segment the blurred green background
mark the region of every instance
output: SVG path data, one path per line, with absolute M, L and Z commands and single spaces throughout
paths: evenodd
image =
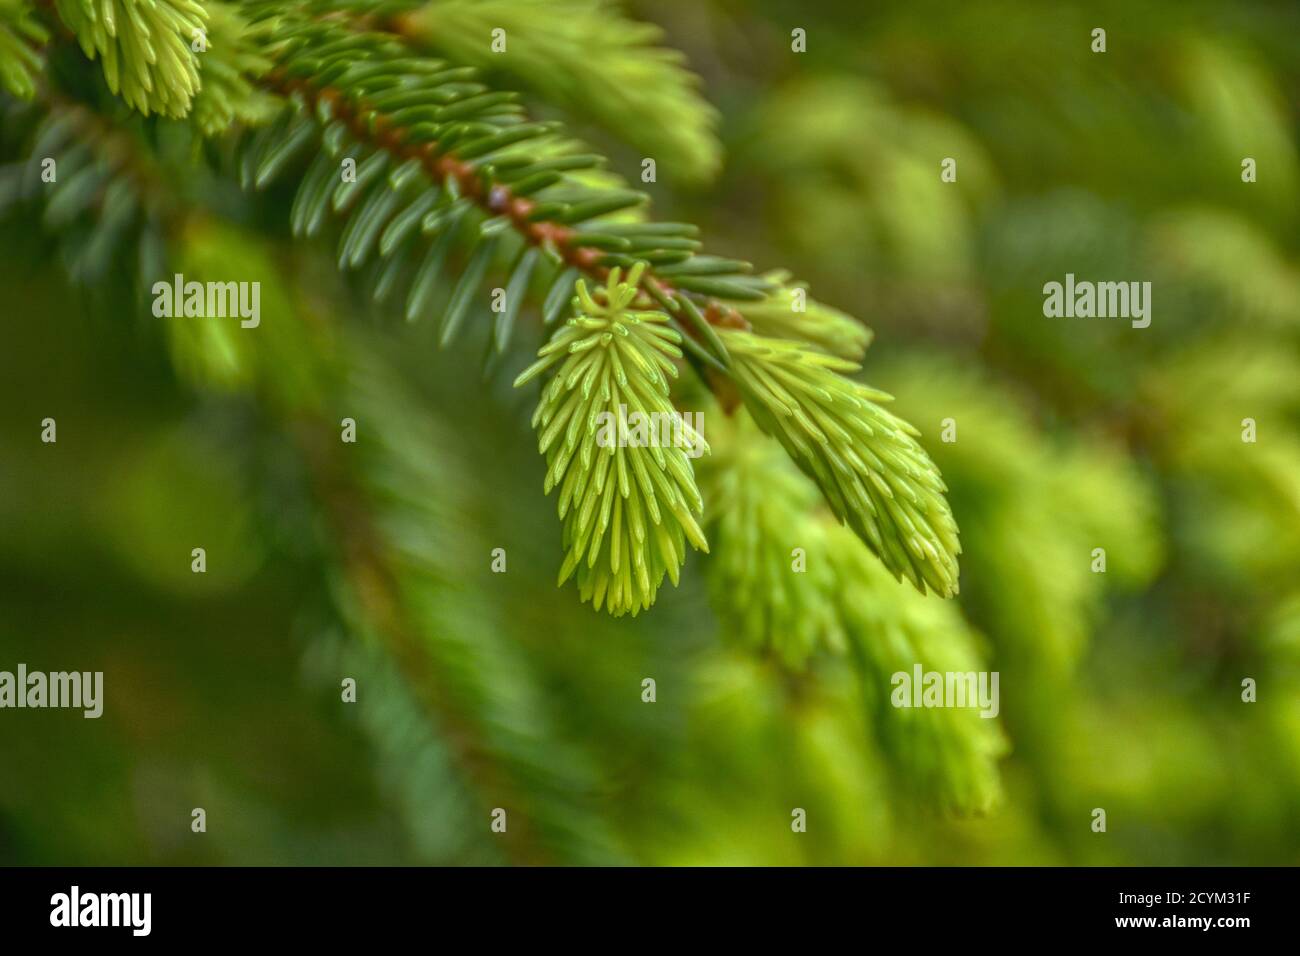
M 986 813 L 954 813 L 899 778 L 883 716 L 834 654 L 793 672 L 741 645 L 704 579 L 716 556 L 690 555 L 683 582 L 638 619 L 610 620 L 555 586 L 561 535 L 529 423 L 536 394 L 509 386 L 539 341 L 534 324 L 486 379 L 478 364 L 483 336 L 439 355 L 430 329 L 360 315 L 323 257 L 271 240 L 242 254 L 290 265 L 304 290 L 294 302 L 376 363 L 316 399 L 325 419 L 358 418 L 361 453 L 383 457 L 368 479 L 416 652 L 384 643 L 367 629 L 366 532 L 330 524 L 316 504 L 331 488 L 273 396 L 196 390 L 179 379 L 155 320 L 110 282 L 75 288 L 32 221 L 7 218 L 0 233 L 4 336 L 0 349 L 0 669 L 104 670 L 106 709 L 99 721 L 66 711 L 0 711 L 0 864 L 553 863 L 746 864 L 1300 864 L 1300 240 L 1300 7 L 1286 3 L 780 3 L 665 0 L 632 6 L 686 54 L 719 112 L 724 163 L 717 178 L 677 176 L 665 160 L 651 189 L 656 216 L 698 222 L 713 249 L 808 279 L 813 293 L 875 329 L 862 378 L 894 395 L 946 477 L 963 541 L 961 615 L 1001 683 L 1001 799 Z M 1151 281 L 1153 324 L 1043 317 L 1041 286 L 1070 272 L 1082 279 Z M 642 155 L 593 126 L 577 128 L 632 179 Z M 276 376 L 312 376 L 286 345 Z M 510 811 L 510 839 L 489 832 L 495 805 Z M 208 573 L 190 574 L 190 548 L 207 548 Z M 358 703 L 340 702 L 343 676 L 358 679 Z M 58 444 L 38 440 L 45 416 L 58 420 Z M 207 833 L 190 832 L 191 808 L 206 808 Z M 793 807 L 807 809 L 807 833 L 790 831 Z M 943 158 L 957 158 L 957 182 L 940 182 Z M 1092 28 L 1107 29 L 1107 52 L 1090 51 Z M 807 30 L 807 53 L 790 52 L 793 28 Z M 508 573 L 490 573 L 496 547 L 507 549 Z M 1256 159 L 1258 182 L 1242 183 L 1242 158 Z M 1258 702 L 1241 701 L 1242 679 L 1258 681 Z M 1107 549 L 1107 573 L 1090 571 L 1095 547 Z M 1257 421 L 1258 441 L 1242 442 L 1242 419 Z M 940 442 L 941 421 L 952 417 L 958 441 Z M 657 681 L 656 703 L 642 703 L 643 678 Z M 1090 828 L 1097 807 L 1107 810 L 1107 833 Z

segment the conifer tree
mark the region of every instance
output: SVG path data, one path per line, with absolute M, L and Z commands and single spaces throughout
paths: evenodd
M 0 213 L 12 234 L 54 253 L 77 298 L 149 374 L 194 403 L 187 423 L 236 465 L 242 493 L 191 504 L 223 530 L 249 501 L 268 548 L 311 570 L 293 618 L 310 678 L 333 694 L 340 674 L 357 677 L 356 725 L 371 745 L 377 787 L 418 861 L 538 863 L 1056 859 L 1151 862 L 1152 807 L 1192 794 L 1183 823 L 1217 833 L 1229 810 L 1256 857 L 1275 858 L 1295 820 L 1214 799 L 1221 781 L 1243 775 L 1259 809 L 1292 807 L 1300 790 L 1297 430 L 1295 208 L 1294 126 L 1261 62 L 1285 62 L 1284 31 L 1253 11 L 1232 20 L 1260 61 L 1205 33 L 1194 6 L 1125 14 L 1126 42 L 1093 59 L 1072 56 L 1069 18 L 1027 12 L 1013 57 L 983 4 L 949 9 L 939 31 L 912 4 L 851 12 L 879 70 L 866 77 L 831 37 L 836 13 L 807 10 L 812 46 L 781 59 L 787 26 L 757 13 L 750 57 L 695 58 L 721 41 L 676 34 L 727 105 L 739 197 L 714 184 L 724 158 L 711 93 L 656 26 L 634 20 L 613 0 L 0 0 Z M 133 564 L 147 579 L 193 546 L 169 526 L 142 533 L 167 489 L 92 465 L 88 505 L 56 482 L 33 499 L 140 547 Z M 1066 272 L 1154 276 L 1161 313 L 1151 331 L 1120 342 L 1108 327 L 1039 323 L 1038 286 Z M 896 706 L 890 680 L 912 671 L 1004 672 L 1002 713 Z M 186 316 L 185 283 L 258 283 L 258 326 Z M 1137 825 L 1102 842 L 1076 823 L 1079 807 L 1111 800 Z M 680 444 L 620 443 L 617 427 L 661 419 L 678 429 Z M 149 452 L 189 495 L 180 439 Z M 1237 706 L 1239 671 L 1258 678 L 1265 707 Z M 809 807 L 810 829 L 791 842 L 790 808 Z M 60 414 L 61 452 L 86 431 Z M 1237 179 L 1244 148 L 1261 179 Z M 204 588 L 235 562 L 210 559 Z M 510 825 L 496 834 L 483 821 L 500 808 Z M 975 827 L 948 817 L 995 814 Z
M 360 338 L 327 334 L 307 323 L 290 279 L 267 271 L 280 195 L 290 195 L 287 229 L 308 255 L 324 236 L 378 318 L 396 311 L 407 323 L 436 323 L 438 346 L 450 346 L 471 322 L 491 323 L 485 367 L 491 375 L 516 335 L 540 340 L 538 359 L 514 384 L 543 383 L 534 423 L 564 532 L 558 582 L 577 579 L 577 597 L 615 616 L 651 609 L 667 576 L 675 585 L 691 550 L 708 551 L 709 514 L 767 482 L 724 458 L 709 464 L 720 501 L 700 493 L 693 463 L 709 446 L 698 434 L 683 448 L 602 443 L 597 415 L 681 421 L 678 405 L 692 401 L 710 416 L 757 422 L 750 440 L 782 448 L 822 494 L 826 516 L 849 530 L 833 538 L 838 575 L 883 574 L 945 597 L 956 593 L 958 540 L 942 481 L 911 426 L 883 408 L 891 397 L 850 379 L 871 335 L 857 320 L 815 301 L 786 271 L 755 275 L 748 263 L 707 253 L 695 226 L 650 218 L 647 193 L 633 189 L 557 121 L 531 119 L 507 83 L 516 81 L 562 112 L 656 154 L 657 173 L 702 182 L 716 171 L 715 114 L 679 55 L 658 45 L 661 35 L 600 1 L 553 5 L 520 0 L 426 4 L 369 0 L 135 0 L 7 1 L 0 10 L 0 65 L 15 137 L 26 144 L 29 167 L 12 179 L 9 203 L 35 208 L 63 244 L 71 274 L 87 284 L 130 269 L 138 302 L 175 274 L 201 281 L 260 281 L 267 318 L 254 335 L 233 325 L 166 323 L 176 370 L 197 387 L 254 394 L 280 417 L 313 420 L 318 433 L 302 447 L 353 591 L 375 576 L 396 588 L 379 604 L 344 615 L 359 632 L 379 632 L 399 661 L 438 682 L 483 680 L 419 642 L 400 606 L 414 599 L 354 516 L 377 521 L 386 495 L 364 473 L 341 479 L 339 455 L 322 450 L 320 410 L 361 368 L 374 369 Z M 752 537 L 788 537 L 791 528 L 760 524 L 724 536 L 722 557 L 752 623 L 783 599 L 757 585 L 774 571 L 744 564 L 741 549 L 785 546 Z M 961 809 L 988 807 L 992 788 L 982 746 L 923 771 L 926 794 Z M 903 650 L 873 647 L 912 614 L 894 597 L 862 619 L 828 621 L 822 640 L 842 654 L 849 626 L 864 666 Z M 226 181 L 244 190 L 245 215 L 266 222 L 263 241 L 228 223 Z M 478 755 L 518 770 L 531 758 L 497 733 L 486 732 Z M 939 723 L 922 747 L 965 753 L 964 730 Z M 458 724 L 446 701 L 490 708 L 488 699 L 441 685 L 442 716 Z M 822 540 L 815 500 L 800 495 L 801 534 Z M 44 183 L 32 172 L 45 156 L 54 159 L 57 178 Z M 787 626 L 804 633 L 815 621 L 774 620 L 771 641 Z M 547 826 L 543 799 L 534 794 L 534 825 Z M 356 592 L 342 607 L 375 601 L 373 592 Z M 802 651 L 787 662 L 801 668 L 816 637 Z M 418 532 L 417 510 L 401 520 Z M 685 371 L 697 384 L 675 388 Z M 521 836 L 520 854 L 538 850 Z
M 578 308 L 578 321 L 590 323 L 592 300 L 575 282 L 604 280 L 628 268 L 627 306 L 658 317 L 665 334 L 624 340 L 663 343 L 652 362 L 624 351 L 609 369 L 586 361 L 582 392 L 605 387 L 608 373 L 635 413 L 650 394 L 668 412 L 665 372 L 675 376 L 683 350 L 714 391 L 741 394 L 747 406 L 823 489 L 834 511 L 894 574 L 947 595 L 955 592 L 957 540 L 941 482 L 912 430 L 879 407 L 890 396 L 845 382 L 852 365 L 819 357 L 829 323 L 862 340 L 852 320 L 823 309 L 804 321 L 785 275 L 755 276 L 745 262 L 704 254 L 693 226 L 651 221 L 643 212 L 648 195 L 588 173 L 604 162 L 564 134 L 561 123 L 530 121 L 513 91 L 496 88 L 477 68 L 496 46 L 513 71 L 554 92 L 543 62 L 577 65 L 578 48 L 594 47 L 626 68 L 629 91 L 639 73 L 661 89 L 638 115 L 682 132 L 682 100 L 688 121 L 704 128 L 713 119 L 677 58 L 652 45 L 654 31 L 622 29 L 613 9 L 579 3 L 587 30 L 554 36 L 556 10 L 533 3 L 420 5 L 376 2 L 131 2 L 103 5 L 66 0 L 44 17 L 26 3 L 13 3 L 7 13 L 9 91 L 31 101 L 36 143 L 46 151 L 75 141 L 68 114 L 75 113 L 100 136 L 77 144 L 106 151 L 78 173 L 75 192 L 58 190 L 61 215 L 84 214 L 100 237 L 109 229 L 160 245 L 164 256 L 184 246 L 186 224 L 203 214 L 204 196 L 183 196 L 163 181 L 134 184 L 125 174 L 155 161 L 148 137 L 189 135 L 195 155 L 207 156 L 235 143 L 227 165 L 213 162 L 212 176 L 236 175 L 243 188 L 261 191 L 286 178 L 295 185 L 290 221 L 293 234 L 309 238 L 333 228 L 339 269 L 359 274 L 378 302 L 401 297 L 407 321 L 438 322 L 440 345 L 450 344 L 485 295 L 490 275 L 504 274 L 504 306 L 493 318 L 493 350 L 503 350 L 529 300 L 549 326 Z M 675 579 L 682 555 L 651 490 L 666 467 L 658 454 L 653 468 L 635 467 L 645 497 L 645 524 L 634 507 L 626 558 L 633 569 L 662 567 Z M 108 96 L 73 105 L 41 69 L 41 56 L 57 51 L 60 34 L 72 34 L 88 60 L 99 62 Z M 584 449 L 565 489 L 590 486 L 594 423 L 567 416 L 564 465 L 579 441 Z M 615 614 L 652 605 L 661 577 L 653 571 L 608 606 Z M 563 106 L 598 119 L 611 115 L 584 97 L 555 93 Z M 596 342 L 561 333 L 541 353 L 586 350 Z M 145 204 L 144 188 L 156 190 L 177 222 L 164 223 Z M 674 481 L 691 487 L 690 463 L 669 454 Z M 708 171 L 712 158 L 683 159 L 689 176 Z M 620 111 L 612 125 L 624 132 L 631 117 Z M 560 577 L 570 575 L 579 555 L 573 550 Z M 93 91 L 87 64 L 76 77 Z M 692 545 L 706 544 L 688 519 Z M 654 327 L 613 322 L 611 330 Z M 486 29 L 495 14 L 507 25 Z M 680 514 L 669 491 L 668 511 Z

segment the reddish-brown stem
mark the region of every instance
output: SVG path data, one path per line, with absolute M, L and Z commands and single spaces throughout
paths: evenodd
M 579 243 L 577 231 L 566 225 L 552 221 L 530 219 L 538 204 L 529 198 L 515 195 L 506 184 L 496 184 L 486 189 L 474 166 L 450 153 L 440 152 L 437 142 L 408 143 L 408 130 L 391 122 L 388 117 L 370 108 L 362 101 L 352 101 L 336 89 L 329 87 L 318 89 L 307 81 L 286 77 L 279 71 L 274 71 L 266 77 L 272 88 L 284 94 L 299 94 L 310 108 L 320 101 L 327 104 L 333 117 L 344 123 L 356 139 L 372 143 L 398 159 L 418 159 L 431 178 L 439 181 L 454 180 L 460 195 L 471 199 L 493 216 L 505 216 L 524 239 L 535 245 L 553 248 L 564 262 L 595 278 L 603 279 L 609 270 L 600 264 L 603 251 Z
M 287 76 L 282 70 L 273 70 L 264 78 L 270 87 L 283 96 L 300 96 L 309 110 L 321 103 L 327 104 L 331 117 L 343 123 L 357 140 L 377 146 L 399 160 L 417 159 L 431 179 L 438 182 L 454 181 L 459 194 L 476 202 L 488 214 L 507 218 L 516 232 L 532 245 L 553 250 L 563 263 L 602 283 L 611 271 L 601 263 L 606 252 L 581 243 L 581 234 L 570 226 L 551 220 L 531 218 L 538 204 L 527 197 L 515 195 L 507 184 L 498 183 L 486 188 L 474 165 L 440 149 L 436 141 L 410 142 L 407 128 L 393 123 L 390 118 L 369 106 L 364 100 L 350 98 L 334 87 L 317 87 L 307 80 Z M 749 325 L 737 309 L 709 299 L 701 310 L 705 320 L 716 327 L 747 330 Z M 671 301 L 682 294 L 668 282 L 647 272 L 642 278 L 646 308 L 661 300 Z M 740 401 L 732 384 L 722 375 L 707 374 L 704 380 L 729 414 Z M 689 321 L 680 323 L 686 334 L 707 348 L 707 344 Z
M 470 198 L 491 215 L 507 217 L 518 234 L 533 245 L 552 248 L 564 263 L 599 281 L 607 277 L 609 269 L 600 262 L 606 256 L 602 250 L 582 244 L 580 232 L 567 225 L 550 220 L 535 220 L 531 218 L 538 204 L 527 197 L 515 195 L 507 184 L 497 183 L 486 189 L 474 165 L 458 158 L 453 153 L 440 151 L 437 142 L 409 142 L 407 128 L 392 123 L 388 117 L 371 108 L 363 101 L 350 99 L 337 89 L 330 87 L 318 88 L 306 80 L 289 77 L 277 69 L 265 77 L 270 86 L 283 95 L 299 94 L 310 109 L 320 102 L 326 103 L 332 116 L 345 124 L 354 137 L 377 146 L 398 159 L 418 159 L 431 178 L 437 181 L 454 180 L 460 195 Z M 707 321 L 720 327 L 747 329 L 748 324 L 736 309 L 710 299 L 702 311 Z M 642 284 L 652 283 L 669 300 L 681 294 L 667 281 L 647 274 Z

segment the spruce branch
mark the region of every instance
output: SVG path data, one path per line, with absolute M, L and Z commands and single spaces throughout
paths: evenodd
M 417 684 L 444 732 L 478 769 L 472 777 L 483 797 L 483 821 L 494 806 L 510 811 L 510 832 L 518 828 L 521 849 L 526 847 L 534 860 L 602 865 L 623 862 L 618 840 L 597 808 L 596 797 L 607 789 L 604 773 L 581 743 L 566 735 L 552 698 L 523 648 L 510 638 L 508 622 L 495 594 L 480 591 L 470 599 L 464 594 L 464 569 L 487 551 L 463 521 L 475 480 L 455 454 L 455 443 L 393 373 L 392 363 L 369 349 L 351 361 L 348 393 L 369 421 L 403 421 L 404 428 L 387 430 L 364 454 L 350 481 L 351 491 L 376 534 L 372 559 L 382 561 L 414 644 L 412 666 L 425 669 L 432 681 Z M 429 496 L 429 487 L 444 488 L 444 496 Z
M 561 264 L 602 280 L 610 269 L 640 262 L 649 264 L 636 274 L 649 299 L 681 319 L 700 348 L 697 357 L 727 369 L 732 332 L 719 334 L 713 328 L 745 327 L 744 302 L 767 303 L 772 310 L 792 303 L 786 298 L 771 306 L 772 282 L 745 274 L 748 264 L 696 254 L 696 243 L 673 228 L 640 223 L 585 223 L 639 204 L 639 194 L 584 189 L 516 148 L 528 140 L 545 140 L 555 129 L 521 119 L 510 100 L 470 82 L 472 76 L 440 63 L 402 59 L 402 44 L 386 36 L 349 34 L 328 24 L 290 26 L 280 69 L 270 75 L 285 93 L 302 99 L 304 113 L 314 110 L 335 132 L 335 148 L 349 135 L 369 145 L 373 151 L 356 156 L 368 179 L 355 191 L 369 189 L 355 221 L 363 224 L 345 232 L 339 260 L 356 268 L 374 247 L 381 228 L 400 231 L 391 243 L 378 240 L 381 257 L 413 233 L 417 216 L 430 232 L 446 231 L 419 267 L 408 295 L 407 318 L 416 318 L 435 282 L 460 219 L 470 204 L 490 216 L 474 241 L 480 247 L 450 297 L 442 340 L 448 341 L 457 329 L 499 231 L 511 230 Z M 951 595 L 956 589 L 956 527 L 944 501 L 942 481 L 914 439 L 912 429 L 874 404 L 886 397 L 840 375 L 856 368 L 784 340 L 738 339 L 749 348 L 743 369 L 732 368 L 737 385 L 752 403 L 768 407 L 757 416 L 811 475 L 814 475 L 837 515 L 849 522 L 895 574 L 904 574 L 919 588 Z M 385 169 L 422 171 L 453 196 L 450 200 L 426 192 L 394 199 L 382 180 Z M 857 350 L 861 339 L 846 337 L 839 317 L 822 311 L 808 334 L 842 350 Z M 330 187 L 326 166 L 306 180 L 297 208 L 323 212 Z M 293 126 L 266 136 L 265 158 L 259 152 L 246 167 L 274 167 L 283 151 L 269 151 L 270 142 L 296 143 L 300 137 Z M 784 418 L 797 423 L 796 429 L 775 427 Z M 349 191 L 334 187 L 335 203 Z M 306 219 L 309 232 L 320 215 Z M 825 418 L 828 431 L 811 422 Z M 788 380 L 774 392 L 771 381 Z
M 943 497 L 944 485 L 907 425 L 877 405 L 887 397 L 845 377 L 866 346 L 870 334 L 841 313 L 807 300 L 806 290 L 784 273 L 755 276 L 746 262 L 704 254 L 693 225 L 647 221 L 641 212 L 647 196 L 590 177 L 602 160 L 562 134 L 558 124 L 530 121 L 513 94 L 483 83 L 476 69 L 429 57 L 400 34 L 358 30 L 357 26 L 390 23 L 401 5 L 312 1 L 288 5 L 257 0 L 214 13 L 167 0 L 169 31 L 148 18 L 111 31 L 100 7 L 93 18 L 80 6 L 66 13 L 89 55 L 100 54 L 115 86 L 118 44 L 140 86 L 121 94 L 138 108 L 155 66 L 172 70 L 175 59 L 145 54 L 143 36 L 176 39 L 185 16 L 212 20 L 221 51 L 212 55 L 207 99 L 201 90 L 189 122 L 206 135 L 233 121 L 248 131 L 239 150 L 239 175 L 245 185 L 261 189 L 293 170 L 301 175 L 290 218 L 295 234 L 316 235 L 332 213 L 340 219 L 339 268 L 362 273 L 376 301 L 403 294 L 408 321 L 438 313 L 441 345 L 451 342 L 476 310 L 488 277 L 505 267 L 508 304 L 492 321 L 492 353 L 508 342 L 527 293 L 541 287 L 543 320 L 553 324 L 579 276 L 599 288 L 618 270 L 633 270 L 629 314 L 661 311 L 679 349 L 729 412 L 743 399 L 760 423 L 817 482 L 836 515 L 851 526 L 894 573 L 947 596 L 956 590 L 957 531 Z M 587 568 L 607 567 L 611 579 L 588 578 L 573 549 L 563 575 L 578 571 L 581 591 L 592 597 L 614 584 L 619 610 L 639 610 L 650 602 L 664 571 L 676 580 L 684 545 L 669 533 L 626 564 L 588 559 Z M 590 529 L 572 525 L 565 547 L 576 548 Z M 285 105 L 273 119 L 263 123 L 269 96 Z M 694 490 L 685 470 L 670 480 Z M 635 587 L 619 575 L 629 567 L 637 570 Z M 186 81 L 172 77 L 176 90 L 189 90 Z M 752 335 L 751 328 L 791 338 Z
M 56 238 L 68 274 L 79 283 L 98 282 L 118 272 L 131 277 L 137 292 L 163 272 L 162 249 L 165 236 L 179 228 L 186 212 L 183 204 L 167 185 L 167 176 L 153 151 L 146 148 L 134 131 L 115 124 L 95 110 L 38 83 L 32 103 L 11 114 L 5 133 L 31 142 L 26 162 L 0 170 L 0 213 L 34 209 L 46 231 Z M 50 184 L 41 181 L 42 162 L 55 160 L 59 178 Z
M 663 31 L 654 25 L 630 19 L 608 0 L 439 0 L 410 4 L 408 9 L 388 17 L 383 24 L 419 46 L 489 71 L 500 72 L 563 109 L 576 120 L 602 125 L 652 159 L 669 175 L 693 184 L 714 178 L 721 164 L 721 147 L 715 134 L 718 113 L 701 95 L 699 78 L 687 70 L 683 54 L 661 46 Z M 505 48 L 495 52 L 487 39 L 498 29 Z
M 331 427 L 306 419 L 297 433 L 345 571 L 337 600 L 355 634 L 375 640 L 394 658 L 421 708 L 438 732 L 457 771 L 467 779 L 477 826 L 483 828 L 493 808 L 507 809 L 510 827 L 497 837 L 511 861 L 529 864 L 564 862 L 599 865 L 620 862 L 616 839 L 591 805 L 600 775 L 581 749 L 561 736 L 520 650 L 503 637 L 504 628 L 487 599 L 468 596 L 454 583 L 464 571 L 469 543 L 454 517 L 464 507 L 427 495 L 434 482 L 450 498 L 460 498 L 471 484 L 445 450 L 452 444 L 393 379 L 392 368 L 356 340 L 349 345 L 349 401 L 367 421 L 403 421 L 400 434 L 389 431 L 364 448 L 361 462 L 346 461 Z
M 479 220 L 479 239 L 500 239 L 506 231 L 541 250 L 555 267 L 546 317 L 568 296 L 569 269 L 603 282 L 610 268 L 648 262 L 642 286 L 665 308 L 677 326 L 695 329 L 687 347 L 703 360 L 724 365 L 717 337 L 699 330 L 704 322 L 744 324 L 737 310 L 720 300 L 762 301 L 773 286 L 751 274 L 748 262 L 693 254 L 700 247 L 692 225 L 610 219 L 640 207 L 648 197 L 632 190 L 595 186 L 579 177 L 604 161 L 561 137 L 555 124 L 527 122 L 511 93 L 492 90 L 477 81 L 475 71 L 414 55 L 405 44 L 389 35 L 356 33 L 334 23 L 299 20 L 256 6 L 257 16 L 277 24 L 270 52 L 278 65 L 264 77 L 268 87 L 297 105 L 276 124 L 254 136 L 244 159 L 245 182 L 264 187 L 315 144 L 324 146 L 314 168 L 306 172 L 296 205 L 295 228 L 309 235 L 321 229 L 327 207 L 365 219 L 358 243 L 340 254 L 341 265 L 356 269 L 371 259 L 380 230 L 379 257 L 388 261 L 374 272 L 376 298 L 387 298 L 401 276 L 408 282 L 407 318 L 413 320 L 429 307 L 427 291 L 436 286 L 452 240 L 438 243 L 422 263 L 413 252 L 414 240 L 460 229 L 470 208 Z M 481 274 L 468 271 L 449 300 L 462 308 L 443 316 L 444 344 L 453 337 Z M 334 177 L 340 157 L 353 158 L 360 173 L 354 189 L 343 189 Z M 514 250 L 516 266 L 523 262 L 523 250 Z M 322 126 L 317 139 L 312 123 Z
M 21 99 L 30 99 L 36 91 L 36 79 L 43 68 L 42 50 L 49 37 L 49 32 L 35 17 L 34 7 L 25 0 L 0 0 L 0 88 Z

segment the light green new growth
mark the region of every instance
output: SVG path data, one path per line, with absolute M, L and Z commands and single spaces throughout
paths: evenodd
M 653 24 L 631 20 L 609 0 L 444 0 L 416 5 L 403 21 L 406 34 L 458 61 L 501 72 L 539 92 L 584 120 L 597 122 L 682 179 L 698 182 L 711 180 L 721 165 L 721 148 L 716 135 L 717 111 L 701 96 L 699 78 L 688 70 L 681 52 L 660 46 L 664 32 Z
M 958 530 L 944 495 L 946 488 L 938 471 L 916 440 L 917 430 L 876 404 L 892 397 L 841 375 L 857 370 L 856 364 L 815 350 L 797 342 L 767 338 L 733 330 L 722 331 L 732 362 L 731 371 L 746 405 L 763 431 L 779 440 L 801 469 L 817 482 L 836 516 L 858 534 L 896 577 L 906 576 L 923 593 L 927 585 L 941 595 L 950 597 L 958 590 Z
M 259 51 L 269 33 L 264 24 L 250 26 L 233 5 L 209 1 L 205 5 L 208 13 L 207 48 L 200 58 L 201 86 L 193 101 L 193 120 L 205 136 L 221 136 L 235 121 L 256 125 L 271 119 L 281 106 L 279 101 L 256 87 L 253 82 L 271 67 L 271 61 Z
M 700 470 L 702 487 L 710 505 L 706 526 L 716 546 L 706 568 L 715 605 L 725 610 L 725 633 L 757 651 L 770 653 L 791 669 L 803 669 L 817 651 L 845 652 L 848 644 L 836 603 L 840 589 L 831 562 L 821 558 L 827 549 L 827 533 L 837 527 L 823 510 L 825 521 L 812 518 L 822 504 L 822 497 L 813 483 L 791 466 L 785 453 L 761 434 L 748 414 L 741 410 L 723 427 L 724 441 L 714 437 L 713 452 Z M 855 549 L 863 547 L 851 533 L 843 532 Z
M 746 304 L 742 312 L 755 333 L 765 336 L 802 341 L 841 358 L 856 361 L 863 357 L 872 339 L 872 331 L 856 319 L 836 309 L 808 297 L 806 284 L 792 281 L 789 271 L 778 270 L 763 277 L 777 287 L 777 291 L 763 301 Z
M 29 99 L 35 91 L 35 76 L 41 70 L 41 57 L 33 48 L 33 44 L 42 44 L 48 40 L 48 33 L 33 17 L 33 9 L 23 0 L 0 0 L 0 87 L 23 99 Z
M 515 380 L 518 387 L 559 363 L 559 369 L 543 391 L 532 424 L 539 433 L 539 450 L 547 456 L 546 492 L 559 487 L 558 512 L 564 524 L 563 541 L 567 554 L 558 577 L 561 584 L 576 573 L 581 598 L 618 616 L 630 611 L 633 615 L 652 604 L 666 572 L 676 586 L 687 540 L 697 549 L 709 550 L 697 520 L 703 508 L 690 460 L 681 446 L 705 448 L 703 440 L 675 411 L 669 399 L 669 376 L 676 376 L 680 336 L 669 327 L 667 315 L 651 311 L 630 311 L 645 266 L 637 263 L 622 282 L 620 268 L 612 269 L 606 287 L 594 297 L 579 280 L 574 305 L 578 313 L 539 352 L 539 359 Z M 634 432 L 639 415 L 654 434 L 649 442 L 621 442 L 612 423 L 625 422 Z M 671 421 L 683 440 L 662 448 L 658 423 Z
M 741 411 L 732 427 L 724 427 L 701 476 L 712 503 L 709 525 L 718 553 L 706 564 L 711 592 L 726 632 L 758 651 L 768 651 L 793 670 L 805 669 L 822 652 L 848 657 L 859 679 L 860 693 L 882 752 L 905 786 L 955 812 L 987 812 L 1002 798 L 996 763 L 1007 747 L 997 722 L 968 709 L 894 707 L 890 699 L 896 673 L 912 674 L 917 663 L 926 671 L 978 672 L 985 669 L 977 637 L 954 602 L 938 601 L 892 579 L 852 532 L 833 521 L 815 487 L 772 443 L 762 441 L 753 422 Z
M 154 112 L 178 118 L 187 115 L 193 97 L 200 87 L 199 66 L 192 44 L 203 43 L 207 15 L 203 6 L 191 0 L 55 0 L 61 19 L 76 35 L 85 55 L 92 60 L 99 54 L 109 88 L 142 113 Z

